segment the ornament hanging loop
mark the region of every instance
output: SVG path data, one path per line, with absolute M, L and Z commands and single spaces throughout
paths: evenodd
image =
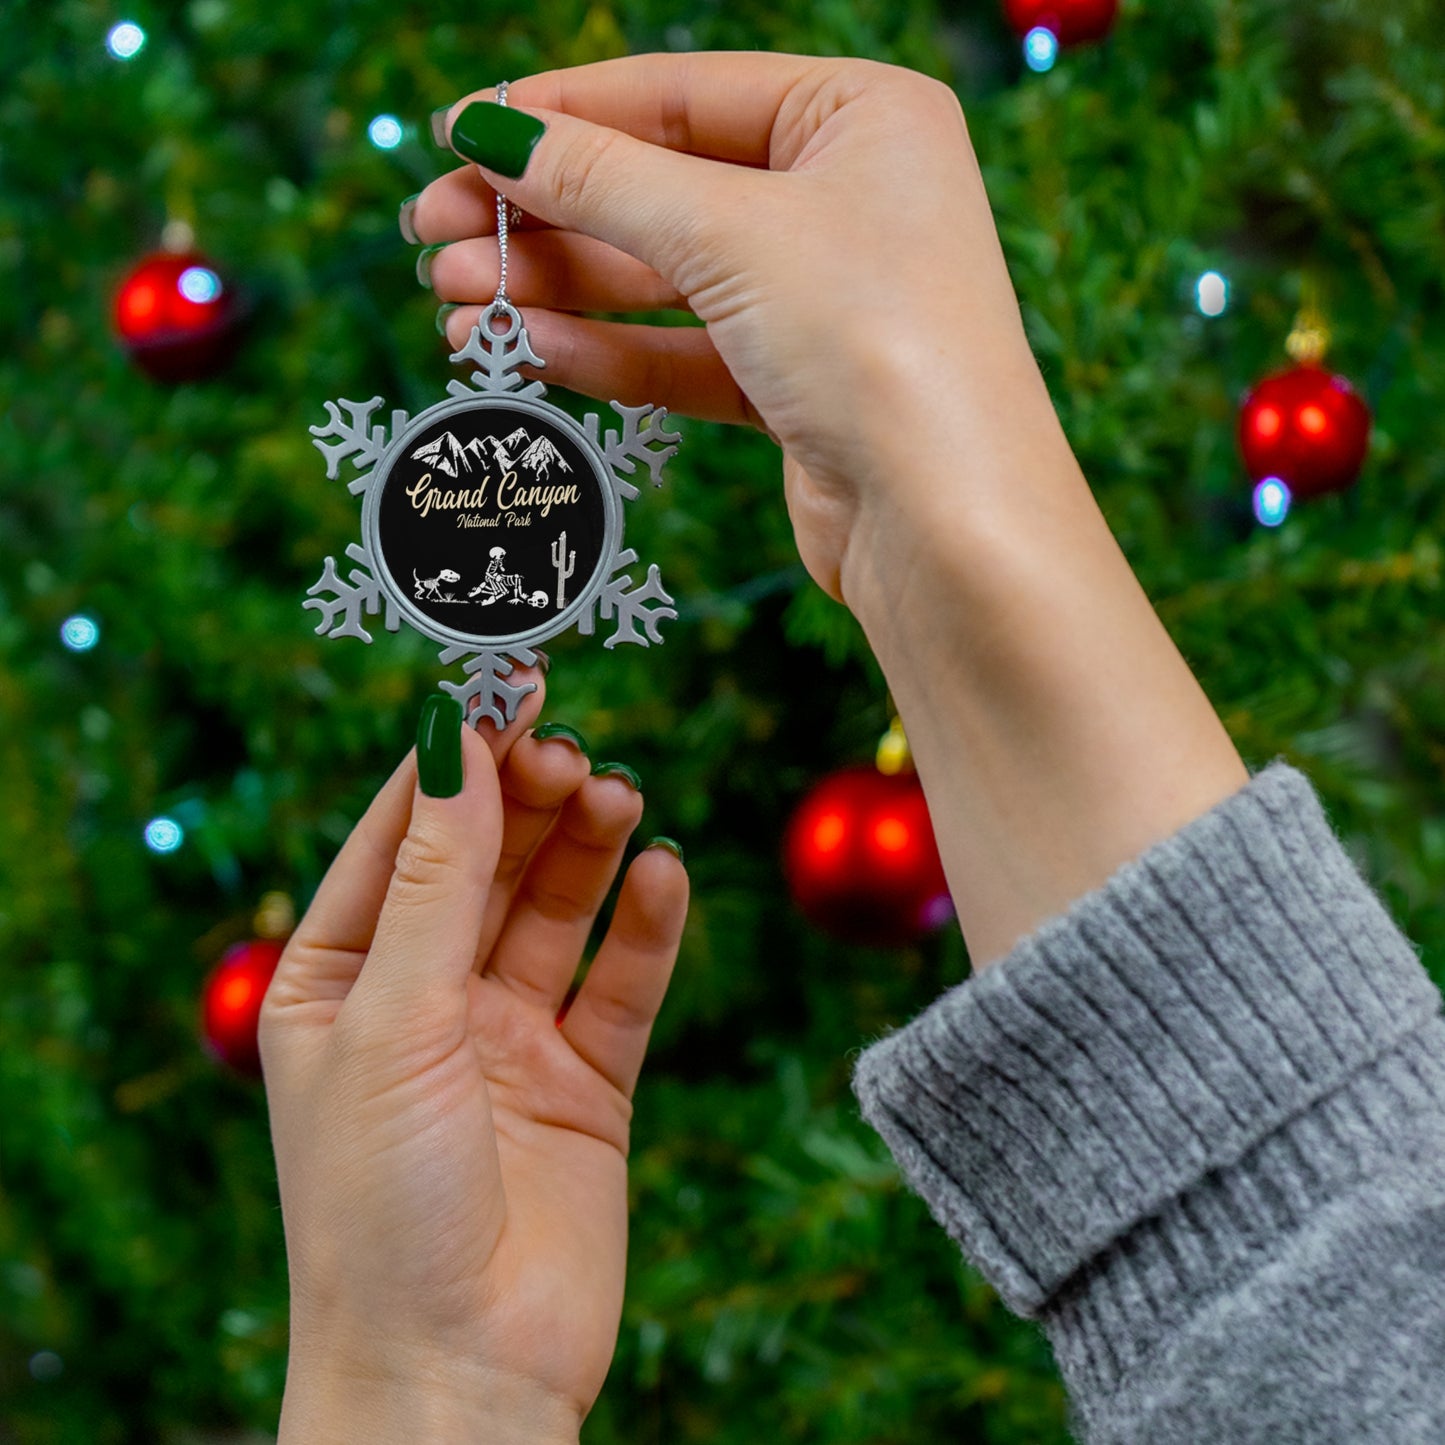
M 483 329 L 487 336 L 499 344 L 505 344 L 512 341 L 522 329 L 522 319 L 520 313 L 509 301 L 500 298 L 494 300 L 485 315 Z M 501 330 L 494 324 L 500 319 L 505 319 L 505 325 Z

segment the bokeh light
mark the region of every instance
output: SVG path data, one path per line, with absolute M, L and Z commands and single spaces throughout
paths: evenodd
M 60 629 L 61 640 L 68 649 L 75 652 L 87 652 L 99 642 L 100 630 L 98 624 L 90 617 L 77 613 L 66 619 Z
M 403 128 L 398 118 L 389 114 L 382 114 L 373 118 L 368 127 L 368 136 L 372 144 L 379 149 L 388 150 L 396 148 L 403 139 Z
M 106 48 L 112 56 L 121 60 L 129 60 L 139 54 L 146 42 L 146 35 L 140 26 L 130 21 L 122 21 L 111 28 L 106 37 Z
M 1038 26 L 1030 31 L 1024 41 L 1024 53 L 1027 64 L 1034 72 L 1043 73 L 1052 69 L 1057 59 L 1059 48 L 1058 38 L 1053 31 L 1044 26 Z
M 186 299 L 194 303 L 203 304 L 213 301 L 219 297 L 224 287 L 218 275 L 210 268 L 199 266 L 191 266 L 182 272 L 177 283 L 179 291 Z
M 32 1355 L 28 1363 L 29 1372 L 34 1380 L 41 1382 L 48 1382 L 56 1380 L 62 1375 L 64 1368 L 63 1360 L 56 1352 L 48 1350 L 41 1350 Z
M 1253 497 L 1254 514 L 1261 525 L 1272 527 L 1279 526 L 1288 514 L 1291 503 L 1291 494 L 1288 486 L 1282 479 L 1275 477 L 1266 477 L 1255 487 Z
M 1216 317 L 1222 314 L 1228 307 L 1228 283 L 1226 278 L 1218 272 L 1210 270 L 1200 276 L 1196 285 L 1196 300 L 1199 311 L 1205 316 Z
M 184 831 L 180 824 L 172 818 L 162 816 L 153 819 L 147 824 L 144 835 L 147 846 L 156 853 L 166 854 L 176 851 L 184 841 Z

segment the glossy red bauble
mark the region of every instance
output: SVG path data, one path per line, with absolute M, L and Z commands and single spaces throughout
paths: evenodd
M 1039 26 L 1051 31 L 1061 47 L 1102 39 L 1110 32 L 1117 16 L 1118 0 L 1004 0 L 1005 15 L 1009 24 L 1022 39 Z
M 220 370 L 233 356 L 239 311 L 231 289 L 206 259 L 195 253 L 160 252 L 143 259 L 124 279 L 115 296 L 114 321 L 117 334 L 129 355 L 155 379 L 172 382 L 201 379 Z
M 242 1074 L 259 1077 L 261 1069 L 258 1041 L 258 1022 L 262 1002 L 283 951 L 283 944 L 275 940 L 254 940 L 231 947 L 205 981 L 202 999 L 202 1036 L 210 1053 Z
M 1357 479 L 1367 451 L 1371 426 L 1370 410 L 1348 381 L 1315 363 L 1305 363 L 1263 379 L 1243 400 L 1237 434 L 1244 463 L 1255 483 L 1274 476 L 1286 483 L 1294 497 L 1307 497 L 1347 490 Z
M 895 946 L 917 940 L 953 918 L 953 909 L 921 786 L 913 772 L 887 776 L 868 765 L 838 771 L 817 784 L 801 803 L 790 822 L 784 842 L 784 868 L 793 899 L 805 916 L 819 928 L 848 942 Z

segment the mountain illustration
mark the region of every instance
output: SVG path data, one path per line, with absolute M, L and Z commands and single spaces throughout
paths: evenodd
M 411 457 L 426 463 L 448 476 L 455 477 L 479 464 L 483 468 L 494 467 L 503 473 L 515 468 L 530 470 L 536 477 L 545 478 L 554 463 L 564 472 L 572 470 L 554 445 L 545 436 L 532 440 L 524 428 L 518 428 L 503 440 L 490 436 L 483 436 L 463 445 L 450 431 L 413 451 Z
M 496 468 L 499 472 L 504 473 L 512 467 L 512 458 L 506 445 L 496 437 L 488 435 L 478 438 L 471 444 L 478 458 L 488 465 Z
M 517 461 L 518 468 L 526 468 L 539 478 L 545 478 L 550 468 L 554 463 L 564 472 L 571 471 L 570 467 L 555 446 L 544 436 L 534 440 Z
M 474 460 L 485 461 L 480 438 L 464 445 L 450 431 L 413 451 L 411 457 L 429 463 L 447 475 L 455 477 L 464 471 L 468 472 L 472 470 Z

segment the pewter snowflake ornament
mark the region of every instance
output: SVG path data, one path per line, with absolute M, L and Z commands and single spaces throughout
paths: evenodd
M 517 309 L 502 300 L 485 312 L 452 362 L 475 364 L 469 381 L 451 380 L 447 397 L 413 419 L 393 409 L 388 427 L 370 419 L 383 400 L 326 402 L 328 425 L 309 429 L 334 481 L 347 460 L 358 474 L 347 486 L 362 497 L 361 540 L 345 549 L 352 566 L 344 578 L 331 556 L 302 606 L 320 613 L 316 634 L 373 641 L 361 619 L 382 614 L 386 629 L 397 632 L 402 621 L 442 645 L 441 664 L 463 663 L 465 681 L 440 680 L 440 687 L 458 699 L 470 724 L 485 716 L 502 729 L 535 685 L 507 682 L 516 664 L 533 665 L 537 645 L 575 625 L 584 636 L 593 634 L 598 619 L 616 626 L 603 645 L 661 643 L 660 622 L 677 615 L 654 563 L 634 586 L 635 551 L 623 547 L 623 505 L 640 495 L 630 478 L 642 464 L 659 488 L 665 463 L 676 453 L 681 436 L 665 428 L 666 408 L 609 403 L 622 422 L 619 430 L 602 431 L 599 415 L 589 413 L 581 424 L 544 399 L 544 384 L 520 375 L 522 364 L 542 368 Z

